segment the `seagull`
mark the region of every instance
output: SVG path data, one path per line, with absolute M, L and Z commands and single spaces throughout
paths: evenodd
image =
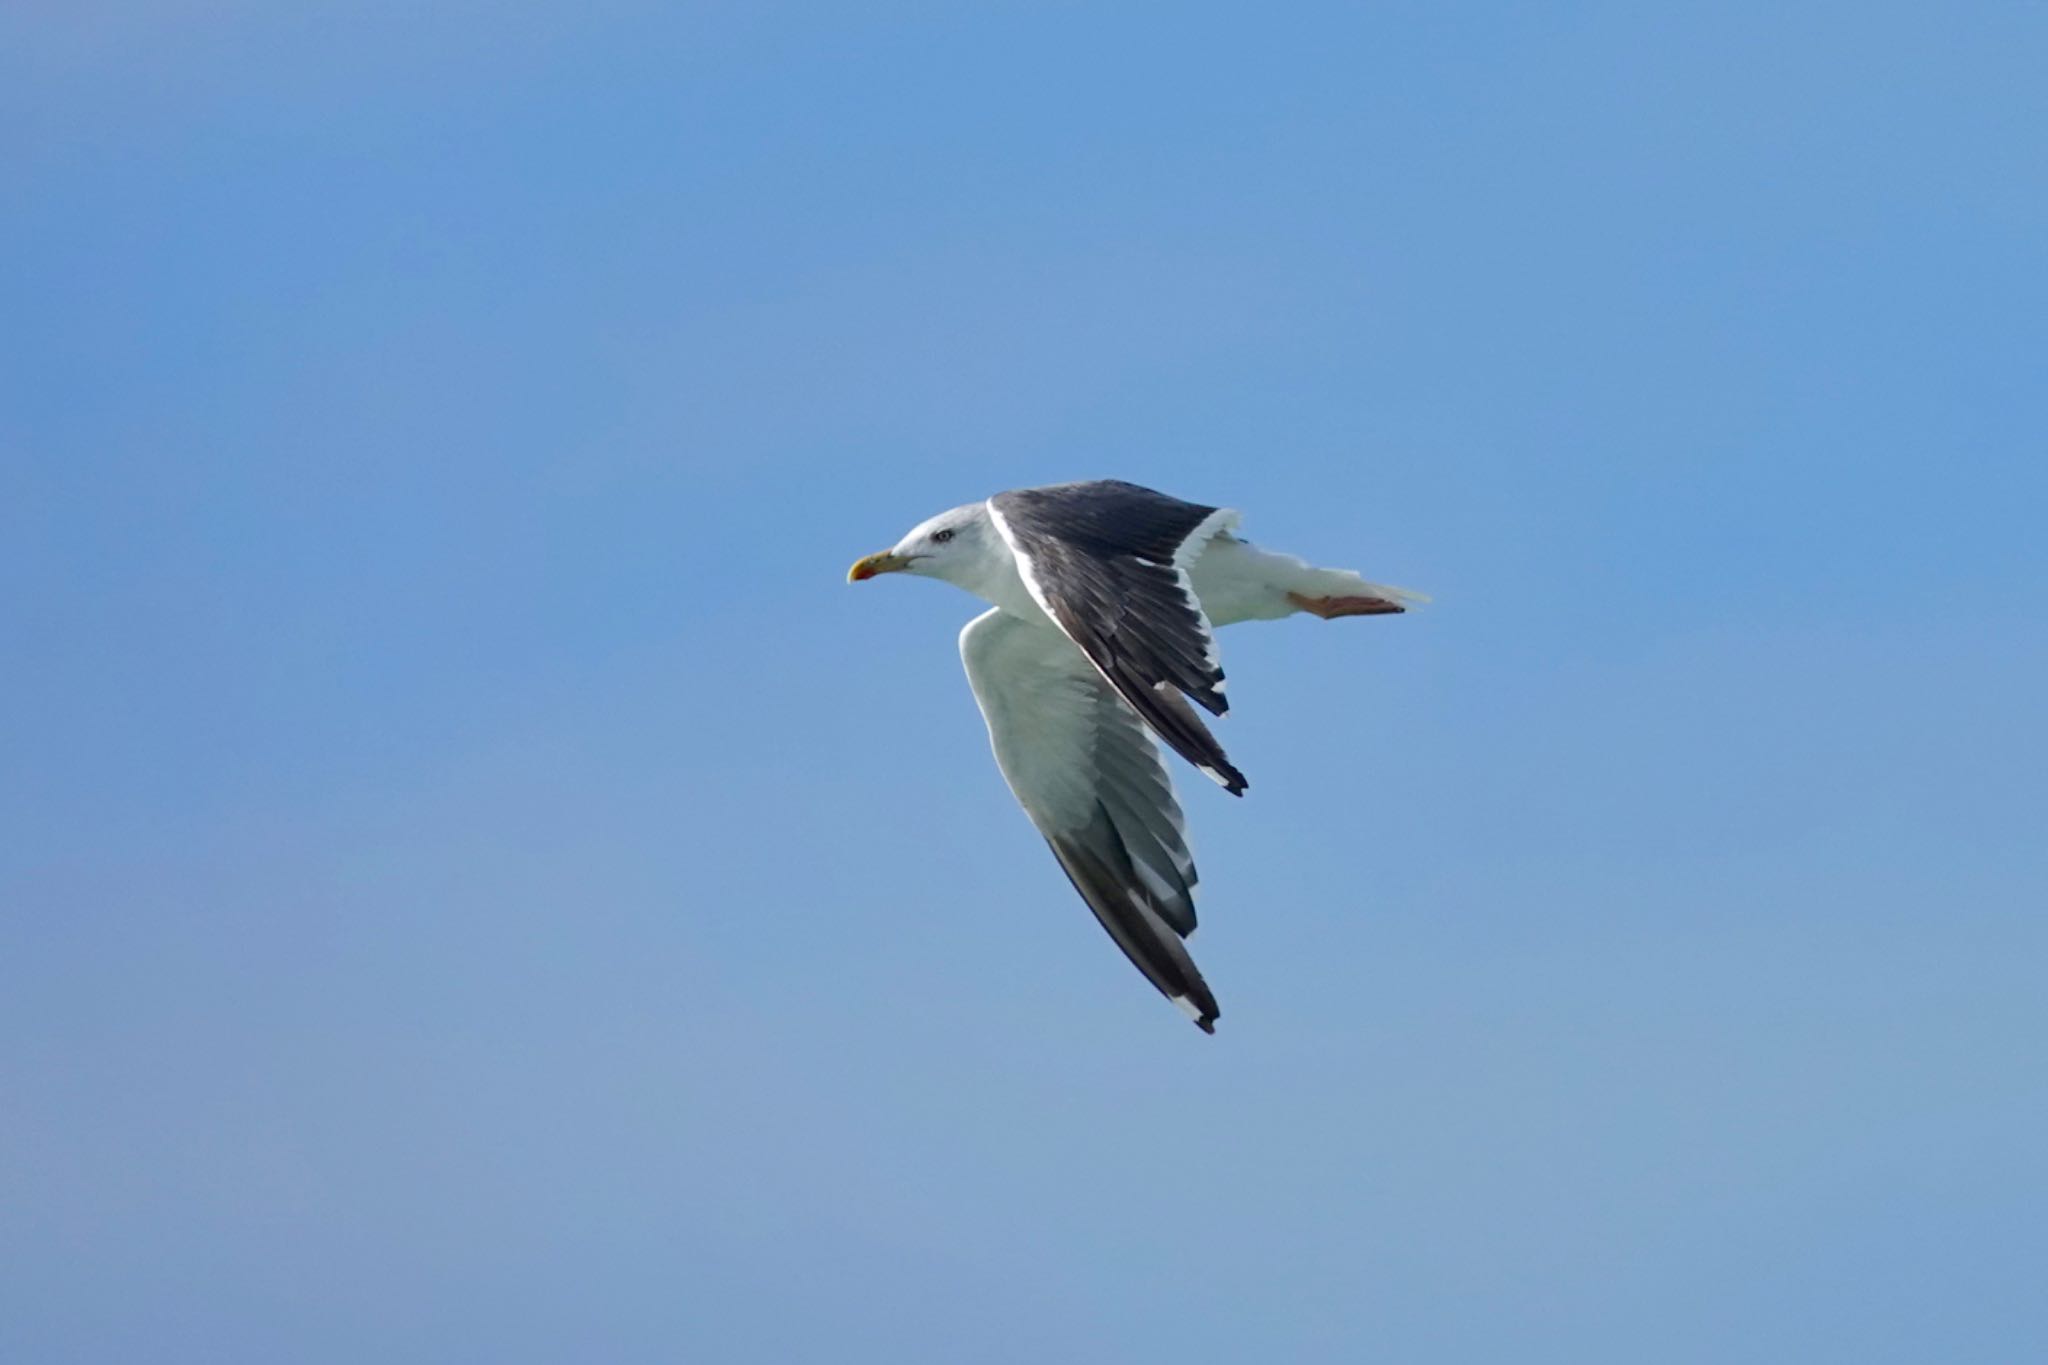
M 1397 614 L 1426 597 L 1256 547 L 1237 533 L 1238 511 L 1190 503 L 1125 481 L 1099 480 L 1013 490 L 941 513 L 914 527 L 891 548 L 853 563 L 849 583 L 898 572 L 948 581 L 992 604 L 960 632 L 959 649 L 1003 777 L 1081 897 L 1129 960 L 1205 1033 L 1213 1033 L 1219 1005 L 1183 943 L 1196 929 L 1196 871 L 1186 840 L 1184 819 L 1153 737 L 1236 796 L 1248 783 L 1189 702 L 1218 717 L 1229 709 L 1213 628 L 1304 613 L 1326 619 Z

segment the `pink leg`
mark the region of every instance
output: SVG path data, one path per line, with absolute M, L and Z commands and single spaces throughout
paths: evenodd
M 1330 596 L 1313 598 L 1290 592 L 1286 595 L 1289 601 L 1298 608 L 1327 620 L 1341 617 L 1378 615 L 1403 613 L 1406 608 L 1397 602 L 1370 596 Z

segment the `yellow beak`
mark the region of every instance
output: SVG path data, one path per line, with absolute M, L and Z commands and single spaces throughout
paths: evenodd
M 888 550 L 864 557 L 853 564 L 848 571 L 847 582 L 857 582 L 866 580 L 880 574 L 901 571 L 909 565 L 909 559 Z

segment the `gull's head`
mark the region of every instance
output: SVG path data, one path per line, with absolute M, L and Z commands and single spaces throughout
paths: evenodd
M 941 513 L 916 526 L 888 550 L 867 556 L 854 563 L 848 572 L 848 582 L 861 582 L 881 574 L 899 572 L 937 578 L 967 587 L 996 548 L 992 543 L 996 536 L 984 503 L 973 503 Z

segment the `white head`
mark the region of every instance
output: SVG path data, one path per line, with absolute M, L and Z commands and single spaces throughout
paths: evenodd
M 978 502 L 958 507 L 930 518 L 907 533 L 891 549 L 865 557 L 854 564 L 848 572 L 848 582 L 862 581 L 884 573 L 901 572 L 940 579 L 979 593 L 991 568 L 1008 562 L 1008 554 L 990 520 L 986 504 Z

